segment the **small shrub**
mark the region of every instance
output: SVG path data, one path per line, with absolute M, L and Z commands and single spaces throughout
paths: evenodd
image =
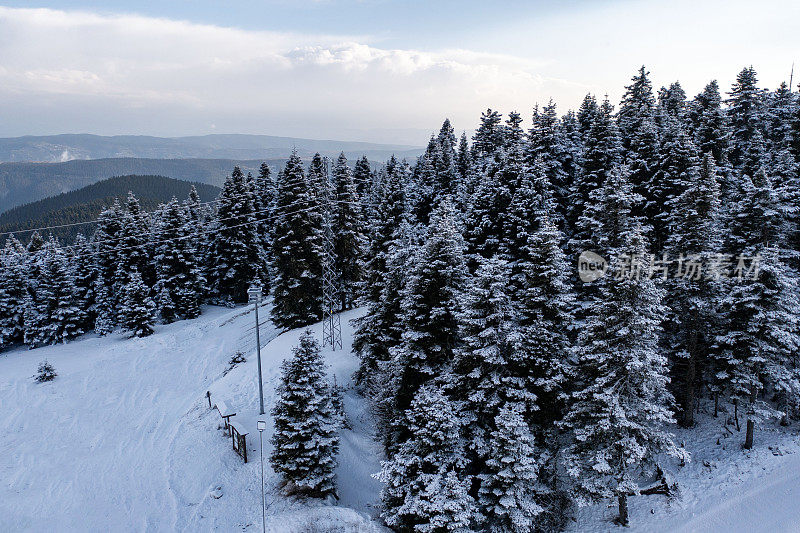
M 49 362 L 45 360 L 39 364 L 37 375 L 35 377 L 35 381 L 39 383 L 47 382 L 54 380 L 57 374 L 53 366 Z

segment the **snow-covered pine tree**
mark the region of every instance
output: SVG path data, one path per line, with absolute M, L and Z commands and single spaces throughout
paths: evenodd
M 751 143 L 756 139 L 756 134 L 762 132 L 765 120 L 764 112 L 765 100 L 765 91 L 759 88 L 755 69 L 751 66 L 745 68 L 738 74 L 729 94 L 730 98 L 726 100 L 730 127 L 730 147 L 729 158 L 734 167 L 744 172 L 752 177 L 758 168 L 746 168 L 747 155 L 751 150 Z
M 336 493 L 334 472 L 339 443 L 339 417 L 334 408 L 332 389 L 326 378 L 325 366 L 318 344 L 309 330 L 300 337 L 300 344 L 293 349 L 292 356 L 282 363 L 281 383 L 277 389 L 278 399 L 272 411 L 275 430 L 272 438 L 273 450 L 270 461 L 275 471 L 281 475 L 288 492 L 323 498 Z
M 570 252 L 576 254 L 583 250 L 579 244 L 591 241 L 591 235 L 586 232 L 586 227 L 578 221 L 585 213 L 592 201 L 591 194 L 606 182 L 606 177 L 622 160 L 621 143 L 618 130 L 613 115 L 613 107 L 606 98 L 595 113 L 585 112 L 591 115 L 591 122 L 585 136 L 585 151 L 583 159 L 583 170 L 572 185 L 570 192 L 570 200 L 571 209 L 567 216 L 569 225 L 575 229 L 569 246 Z
M 489 432 L 486 449 L 487 457 L 485 468 L 478 476 L 481 481 L 478 497 L 478 507 L 485 518 L 480 527 L 490 531 L 518 533 L 525 533 L 539 529 L 546 530 L 545 524 L 541 517 L 545 510 L 538 501 L 540 496 L 550 491 L 539 481 L 539 465 L 546 460 L 548 455 L 537 449 L 534 437 L 525 419 L 523 407 L 517 403 L 511 402 L 503 405 L 494 419 L 493 429 Z
M 358 295 L 358 290 L 363 274 L 363 259 L 366 240 L 363 227 L 364 223 L 360 200 L 351 170 L 348 166 L 345 154 L 341 153 L 334 168 L 334 182 L 336 202 L 333 209 L 333 224 L 334 250 L 335 258 L 334 267 L 338 277 L 342 311 L 352 308 Z
M 366 389 L 365 396 L 370 398 L 372 408 L 377 415 L 381 437 L 386 447 L 391 446 L 391 425 L 394 420 L 394 394 L 396 386 L 397 366 L 391 356 L 394 349 L 400 344 L 402 333 L 401 317 L 403 310 L 402 292 L 408 277 L 408 271 L 417 248 L 417 236 L 414 228 L 407 222 L 403 222 L 390 246 L 386 255 L 385 268 L 380 279 L 381 293 L 377 300 L 369 300 L 366 314 L 353 322 L 356 327 L 353 344 L 354 351 L 359 355 L 360 363 L 355 377 L 357 382 Z
M 27 259 L 27 251 L 14 235 L 10 235 L 6 241 L 5 246 L 0 254 L 0 348 L 5 348 L 23 341 L 24 335 L 24 307 L 27 294 L 26 269 Z
M 137 337 L 144 337 L 153 333 L 156 306 L 153 300 L 149 295 L 149 291 L 145 285 L 140 274 L 134 269 L 130 274 L 130 281 L 123 286 L 119 310 L 120 322 L 123 327 Z
M 667 223 L 669 234 L 666 245 L 668 257 L 679 261 L 680 272 L 668 279 L 666 301 L 670 315 L 665 324 L 663 345 L 672 358 L 673 385 L 681 411 L 678 423 L 685 427 L 693 427 L 696 393 L 703 382 L 703 371 L 707 365 L 706 357 L 714 343 L 714 333 L 718 326 L 716 308 L 719 295 L 719 286 L 716 280 L 702 275 L 697 279 L 688 266 L 694 262 L 702 268 L 708 267 L 720 251 L 720 240 L 719 215 L 720 203 L 715 161 L 710 152 L 704 156 L 699 174 L 688 181 L 684 191 L 673 204 Z
M 475 501 L 469 494 L 471 478 L 463 474 L 466 463 L 461 435 L 461 423 L 456 406 L 445 396 L 437 385 L 431 383 L 421 388 L 415 395 L 407 411 L 403 413 L 403 425 L 407 426 L 410 438 L 402 443 L 388 461 L 383 461 L 381 471 L 376 477 L 385 484 L 381 492 L 383 505 L 382 516 L 387 525 L 397 531 L 465 533 L 472 531 L 471 526 L 475 517 Z
M 449 119 L 445 119 L 436 139 L 439 150 L 439 158 L 435 161 L 437 184 L 437 195 L 443 195 L 452 198 L 453 194 L 458 190 L 459 184 L 459 172 L 457 166 L 456 137 L 452 126 Z
M 154 258 L 157 277 L 156 285 L 160 314 L 167 323 L 179 318 L 195 318 L 200 315 L 200 300 L 205 281 L 192 245 L 190 223 L 187 210 L 173 197 L 161 210 L 158 225 L 158 241 Z
M 115 283 L 116 278 L 118 259 L 123 220 L 123 213 L 119 201 L 115 199 L 112 205 L 101 212 L 98 218 L 97 227 L 93 236 L 92 245 L 95 251 L 95 261 L 98 271 L 98 279 L 106 290 L 102 292 L 106 301 L 103 305 L 113 309 L 119 297 L 120 287 Z M 104 318 L 111 327 L 116 323 L 116 316 L 112 313 Z M 98 302 L 100 292 L 98 287 Z
M 103 278 L 100 275 L 95 281 L 95 296 L 96 297 L 94 330 L 99 336 L 104 336 L 114 331 L 115 325 L 119 323 L 116 310 L 116 301 L 111 294 L 112 289 L 105 283 Z
M 75 293 L 74 275 L 67 258 L 55 239 L 51 237 L 37 253 L 39 268 L 35 298 L 31 299 L 25 312 L 25 342 L 32 348 L 39 346 L 65 342 L 76 337 L 82 333 L 80 325 L 83 320 L 83 310 L 78 308 Z
M 554 207 L 551 215 L 560 227 L 565 230 L 564 216 L 569 206 L 569 189 L 571 177 L 569 165 L 570 161 L 569 150 L 564 136 L 564 132 L 559 122 L 556 112 L 556 106 L 552 100 L 542 108 L 541 112 L 535 107 L 533 118 L 533 125 L 528 134 L 529 144 L 528 165 L 541 165 L 552 192 Z
M 484 170 L 493 164 L 495 154 L 504 144 L 504 126 L 501 124 L 502 116 L 499 112 L 488 109 L 481 115 L 480 124 L 473 137 L 472 152 L 472 156 L 479 169 Z
M 663 119 L 672 119 L 682 123 L 684 121 L 686 113 L 686 94 L 679 82 L 675 81 L 667 88 L 662 87 L 659 91 L 657 105 L 660 111 L 657 115 L 657 123 L 659 120 L 658 115 Z
M 747 419 L 746 448 L 752 447 L 756 423 L 766 416 L 777 413 L 758 397 L 765 387 L 772 387 L 787 399 L 796 399 L 799 391 L 797 370 L 792 360 L 798 348 L 798 299 L 796 282 L 782 261 L 776 243 L 780 242 L 783 225 L 777 199 L 770 180 L 762 170 L 751 180 L 744 174 L 739 181 L 740 188 L 733 210 L 728 250 L 738 249 L 735 264 L 731 268 L 720 307 L 726 314 L 725 332 L 716 339 L 720 347 L 715 365 L 720 388 L 727 393 L 735 407 L 737 426 L 739 408 L 745 406 Z
M 130 273 L 136 270 L 142 278 L 148 291 L 155 285 L 155 270 L 151 258 L 153 254 L 152 243 L 155 239 L 150 231 L 150 222 L 148 214 L 141 209 L 140 202 L 133 193 L 129 191 L 126 202 L 124 214 L 121 218 L 121 226 L 119 234 L 119 250 L 117 257 L 116 283 L 120 286 L 127 284 L 130 279 Z
M 643 190 L 646 200 L 644 212 L 647 224 L 652 228 L 651 245 L 657 255 L 663 251 L 668 235 L 668 220 L 676 198 L 691 185 L 699 173 L 700 160 L 697 150 L 682 122 L 670 117 L 662 130 L 662 144 L 660 150 L 661 156 L 651 182 L 646 184 Z
M 625 87 L 626 90 L 621 101 L 617 115 L 617 120 L 623 145 L 627 149 L 631 148 L 634 138 L 642 127 L 644 123 L 652 121 L 655 105 L 652 84 L 648 77 L 649 73 L 643 65 L 631 79 L 631 84 Z
M 401 225 L 408 220 L 406 205 L 405 183 L 408 176 L 408 167 L 403 163 L 399 163 L 393 156 L 387 163 L 383 182 L 377 195 L 377 201 L 372 218 L 369 222 L 369 244 L 367 248 L 365 266 L 365 278 L 362 292 L 368 301 L 376 302 L 380 299 L 384 286 L 382 281 L 386 268 L 386 264 L 392 244 L 397 237 L 397 232 Z
M 254 202 L 254 193 L 248 180 L 239 167 L 235 167 L 230 176 L 226 179 L 217 201 L 217 211 L 213 226 L 214 231 L 209 254 L 210 280 L 214 293 L 220 301 L 228 303 L 239 303 L 247 301 L 247 289 L 254 281 L 261 282 L 266 266 L 262 262 L 264 258 L 257 229 Z
M 621 236 L 623 243 L 619 250 L 623 255 L 611 259 L 609 271 L 612 278 L 601 282 L 601 297 L 592 303 L 588 319 L 579 338 L 578 389 L 573 393 L 572 403 L 560 426 L 572 434 L 571 442 L 564 452 L 563 459 L 566 472 L 573 478 L 576 501 L 583 504 L 613 497 L 618 500 L 621 524 L 628 525 L 627 497 L 639 493 L 638 478 L 654 469 L 657 458 L 664 454 L 685 459 L 685 453 L 676 445 L 664 426 L 674 421 L 670 412 L 672 398 L 668 390 L 667 361 L 658 348 L 659 325 L 663 317 L 662 292 L 650 277 L 637 275 L 623 264 L 625 257 L 645 259 L 646 245 L 640 229 L 636 226 Z
M 560 247 L 562 235 L 546 213 L 541 215 L 539 227 L 529 238 L 524 248 L 525 259 L 519 269 L 515 283 L 518 288 L 512 300 L 517 325 L 513 335 L 509 338 L 512 348 L 512 371 L 508 373 L 519 380 L 519 389 L 536 404 L 526 406 L 525 414 L 528 421 L 537 425 L 542 435 L 547 434 L 553 423 L 561 418 L 565 408 L 571 373 L 570 362 L 574 357 L 570 331 L 574 322 L 575 301 L 568 275 L 568 268 L 565 257 Z
M 82 314 L 80 329 L 84 332 L 88 332 L 94 328 L 96 316 L 96 295 L 95 291 L 98 269 L 91 245 L 83 234 L 78 234 L 73 244 L 70 248 L 68 258 L 72 265 L 75 280 L 74 292 L 75 290 L 76 305 Z
M 357 192 L 359 198 L 366 198 L 370 192 L 372 179 L 372 170 L 370 162 L 366 156 L 362 156 L 355 164 L 353 170 L 353 179 L 356 184 Z
M 320 319 L 322 298 L 322 217 L 312 184 L 306 177 L 300 157 L 293 151 L 278 177 L 277 184 L 276 218 L 273 241 L 274 294 L 273 320 L 278 327 L 289 329 L 305 326 Z
M 423 384 L 440 375 L 452 361 L 458 338 L 458 324 L 457 317 L 461 308 L 461 294 L 466 280 L 467 272 L 463 254 L 463 242 L 454 222 L 454 215 L 450 201 L 444 201 L 434 214 L 427 240 L 417 253 L 402 295 L 403 314 L 401 319 L 402 341 L 395 351 L 394 356 L 399 366 L 395 402 L 395 412 L 398 417 L 408 408 L 415 394 Z M 398 427 L 397 442 L 404 441 L 408 437 L 406 428 Z
M 711 153 L 716 162 L 721 162 L 728 149 L 729 130 L 727 116 L 721 106 L 722 101 L 718 84 L 715 80 L 707 84 L 703 91 L 695 97 L 688 107 L 688 122 L 694 136 L 694 142 L 700 153 Z
M 275 221 L 274 214 L 277 191 L 268 163 L 261 163 L 258 174 L 253 180 L 254 202 L 254 215 L 257 221 L 256 226 L 260 242 L 259 248 L 262 256 L 259 262 L 262 266 L 262 286 L 265 292 L 269 292 L 271 285 L 271 274 L 270 270 L 271 256 L 271 244 Z

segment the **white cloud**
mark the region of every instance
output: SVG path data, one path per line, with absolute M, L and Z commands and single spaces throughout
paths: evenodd
M 568 93 L 573 100 L 586 88 L 540 75 L 543 62 L 499 54 L 487 54 L 458 49 L 433 52 L 379 48 L 364 37 L 313 35 L 244 30 L 133 15 L 107 15 L 46 9 L 17 9 L 0 7 L 0 92 L 12 119 L 24 110 L 31 116 L 50 114 L 50 131 L 138 132 L 164 134 L 188 132 L 214 122 L 219 130 L 314 135 L 315 130 L 330 136 L 337 128 L 348 129 L 432 127 L 448 115 L 464 128 L 472 127 L 481 109 L 488 107 L 529 109 L 536 100 L 543 101 L 552 93 Z M 148 131 L 138 131 L 147 112 L 158 117 Z M 69 105 L 69 113 L 51 115 Z

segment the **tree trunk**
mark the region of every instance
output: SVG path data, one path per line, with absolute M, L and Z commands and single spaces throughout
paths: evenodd
M 696 333 L 693 333 L 691 337 L 686 372 L 684 379 L 683 410 L 680 425 L 688 429 L 694 425 L 695 390 L 696 372 L 696 358 L 695 353 L 697 344 L 696 337 Z
M 618 496 L 619 517 L 619 521 L 620 525 L 627 527 L 629 526 L 628 507 L 626 494 L 622 494 Z
M 719 399 L 719 395 L 718 391 L 714 391 L 714 418 L 717 418 L 718 416 Z
M 746 436 L 744 446 L 745 449 L 751 449 L 753 445 L 754 433 L 754 421 L 748 417 L 747 421 Z
M 738 398 L 734 400 L 734 413 L 737 431 L 740 431 L 740 428 L 738 416 Z

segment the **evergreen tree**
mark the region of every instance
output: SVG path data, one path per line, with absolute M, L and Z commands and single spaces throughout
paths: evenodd
M 264 257 L 261 247 L 261 241 L 257 231 L 254 201 L 254 193 L 248 181 L 239 167 L 235 167 L 231 175 L 226 180 L 217 201 L 217 211 L 213 226 L 214 230 L 209 259 L 211 285 L 216 296 L 222 301 L 228 303 L 241 303 L 247 301 L 247 289 L 254 281 L 261 282 L 264 277 L 264 270 L 266 266 L 263 262 Z
M 292 357 L 284 361 L 281 366 L 281 383 L 277 390 L 279 397 L 272 411 L 275 429 L 272 439 L 274 449 L 269 460 L 273 467 L 283 478 L 288 492 L 323 498 L 336 493 L 334 472 L 339 442 L 338 432 L 339 428 L 338 417 L 334 409 L 332 388 L 326 379 L 325 366 L 319 347 L 311 332 L 307 331 L 300 339 L 300 344 L 293 349 Z
M 369 161 L 366 156 L 362 156 L 355 164 L 353 170 L 353 180 L 356 184 L 356 188 L 359 198 L 365 198 L 370 191 L 370 186 L 372 179 L 372 169 Z
M 583 171 L 574 184 L 570 192 L 571 208 L 567 216 L 569 225 L 575 228 L 573 243 L 586 242 L 591 239 L 579 222 L 591 202 L 591 194 L 606 182 L 606 177 L 617 164 L 621 163 L 621 147 L 619 135 L 613 116 L 613 107 L 606 98 L 593 116 L 585 138 L 585 152 L 583 160 Z M 573 248 L 573 252 L 580 251 Z
M 649 73 L 643 65 L 632 79 L 632 83 L 626 87 L 626 91 L 622 99 L 617 116 L 617 121 L 624 146 L 630 148 L 634 138 L 645 122 L 650 121 L 653 117 L 655 102 L 652 85 L 648 77 Z
M 105 289 L 103 293 L 105 300 L 102 304 L 114 309 L 121 289 L 117 282 L 117 268 L 121 234 L 122 236 L 123 214 L 119 201 L 115 199 L 111 207 L 101 212 L 98 219 L 97 226 L 92 241 L 96 256 L 95 261 L 98 271 L 98 279 Z M 109 327 L 113 327 L 116 322 L 116 317 L 113 313 L 105 316 Z M 99 286 L 97 291 L 99 303 Z
M 716 307 L 719 287 L 716 281 L 698 271 L 699 276 L 694 273 L 691 265 L 696 265 L 698 269 L 709 266 L 720 250 L 719 208 L 720 204 L 716 167 L 713 156 L 709 153 L 704 156 L 700 173 L 677 199 L 668 219 L 669 235 L 667 247 L 669 257 L 679 261 L 679 271 L 667 281 L 667 303 L 670 313 L 665 323 L 665 346 L 673 358 L 674 385 L 678 391 L 676 395 L 681 409 L 680 424 L 685 427 L 694 426 L 695 395 L 702 381 L 702 370 L 707 365 L 706 356 L 712 348 L 716 323 Z
M 148 290 L 155 285 L 155 272 L 151 261 L 152 251 L 150 244 L 153 239 L 149 231 L 149 223 L 147 214 L 141 209 L 140 202 L 133 193 L 129 191 L 125 207 L 125 213 L 120 218 L 121 223 L 119 233 L 116 276 L 115 279 L 118 286 L 123 286 L 129 282 L 131 273 L 135 270 L 140 274 Z
M 51 237 L 37 253 L 39 268 L 35 299 L 30 299 L 25 314 L 25 342 L 32 348 L 39 346 L 65 342 L 83 333 L 80 327 L 83 317 L 83 311 L 77 307 L 74 289 L 74 277 L 67 258 L 55 239 Z
M 555 105 L 552 100 L 540 111 L 534 109 L 533 125 L 529 132 L 529 156 L 528 163 L 532 165 L 537 164 L 542 166 L 553 196 L 554 208 L 551 215 L 564 230 L 564 224 L 563 217 L 569 207 L 569 189 L 571 182 L 569 149 L 557 117 Z
M 456 406 L 433 384 L 419 389 L 404 416 L 404 423 L 408 428 L 410 438 L 401 444 L 389 460 L 382 463 L 382 469 L 377 478 L 386 484 L 381 493 L 383 504 L 382 516 L 388 526 L 399 532 L 468 533 L 475 513 L 475 502 L 468 492 L 470 479 L 461 474 L 466 464 L 460 432 L 461 426 Z
M 565 469 L 575 482 L 575 495 L 579 505 L 614 496 L 618 499 L 621 524 L 628 525 L 627 497 L 638 492 L 637 476 L 654 469 L 656 459 L 661 453 L 683 458 L 683 454 L 663 426 L 673 422 L 670 410 L 672 399 L 667 389 L 668 378 L 665 357 L 657 350 L 659 327 L 662 318 L 662 292 L 649 277 L 637 275 L 622 264 L 625 257 L 643 259 L 646 249 L 640 229 L 635 228 L 625 234 L 620 259 L 611 259 L 610 274 L 617 279 L 607 279 L 601 283 L 601 298 L 591 304 L 590 314 L 579 339 L 578 388 L 561 426 L 572 432 L 573 438 L 564 455 Z
M 82 318 L 80 324 L 80 329 L 85 332 L 92 330 L 96 319 L 96 282 L 98 275 L 98 269 L 91 245 L 83 234 L 78 234 L 71 249 L 72 253 L 69 259 L 73 265 L 75 290 L 76 306 L 82 313 Z
M 759 393 L 767 386 L 774 387 L 786 398 L 797 398 L 797 373 L 791 360 L 798 347 L 797 324 L 798 299 L 796 282 L 782 263 L 775 243 L 780 241 L 782 215 L 777 209 L 777 200 L 769 178 L 760 171 L 752 181 L 745 174 L 740 180 L 740 189 L 731 220 L 732 224 L 729 249 L 738 248 L 735 265 L 730 273 L 721 306 L 726 312 L 726 331 L 716 339 L 721 348 L 717 355 L 716 367 L 720 389 L 728 394 L 736 409 L 737 425 L 739 407 L 745 404 L 747 420 L 746 449 L 752 446 L 756 423 L 771 411 L 764 402 L 759 401 Z
M 365 242 L 362 213 L 356 185 L 344 154 L 341 152 L 334 169 L 334 183 L 336 195 L 336 203 L 334 209 L 333 231 L 335 260 L 334 267 L 339 277 L 338 289 L 340 293 L 342 310 L 351 309 L 358 294 L 358 288 L 362 279 L 363 253 Z
M 395 404 L 395 412 L 399 417 L 408 407 L 415 394 L 424 383 L 438 376 L 452 361 L 458 337 L 458 324 L 457 317 L 461 308 L 460 297 L 466 278 L 466 267 L 463 256 L 463 244 L 453 219 L 452 206 L 446 201 L 434 215 L 428 238 L 415 257 L 407 283 L 403 291 L 402 342 L 397 348 L 395 355 L 399 365 Z M 407 438 L 405 429 L 401 427 L 398 431 L 398 441 Z
M 495 152 L 504 145 L 505 138 L 503 125 L 501 124 L 502 118 L 501 114 L 488 108 L 481 116 L 480 124 L 473 137 L 472 154 L 480 168 L 484 168 L 493 161 Z
M 145 337 L 153 333 L 154 317 L 156 306 L 149 293 L 139 273 L 134 269 L 130 274 L 130 281 L 123 286 L 119 312 L 121 325 L 137 337 Z
M 293 151 L 277 181 L 278 194 L 276 204 L 276 216 L 273 255 L 275 275 L 274 295 L 273 320 L 278 327 L 288 329 L 300 327 L 316 322 L 321 316 L 322 294 L 322 217 L 311 182 L 305 176 L 302 163 L 298 155 Z
M 727 151 L 729 134 L 727 116 L 721 106 L 721 98 L 718 84 L 716 80 L 707 84 L 702 93 L 698 94 L 688 106 L 688 117 L 690 126 L 693 132 L 695 145 L 702 154 L 711 153 L 715 161 L 720 162 Z
M 764 102 L 764 91 L 757 87 L 758 80 L 755 70 L 752 66 L 741 70 L 729 94 L 730 98 L 726 102 L 728 106 L 728 115 L 730 119 L 730 148 L 729 159 L 736 169 L 742 169 L 745 165 L 747 153 L 751 150 L 750 146 L 756 135 L 763 128 L 764 116 L 763 112 Z M 752 177 L 756 168 L 744 168 L 744 172 Z
M 5 246 L 0 254 L 0 348 L 4 348 L 23 341 L 24 335 L 24 307 L 27 294 L 26 271 L 27 260 L 26 256 L 27 252 L 20 242 L 11 234 L 6 241 Z
M 162 207 L 158 228 L 159 242 L 156 246 L 155 260 L 158 279 L 157 284 L 159 307 L 162 318 L 167 322 L 180 318 L 195 318 L 200 315 L 200 298 L 205 282 L 192 245 L 188 214 L 183 206 L 174 197 L 169 203 Z
M 269 291 L 271 278 L 269 270 L 272 234 L 274 233 L 274 211 L 277 192 L 270 168 L 265 162 L 260 165 L 259 173 L 253 180 L 254 204 L 254 215 L 257 221 L 256 226 L 260 244 L 259 249 L 261 256 L 259 262 L 262 266 L 262 284 L 266 291 Z

